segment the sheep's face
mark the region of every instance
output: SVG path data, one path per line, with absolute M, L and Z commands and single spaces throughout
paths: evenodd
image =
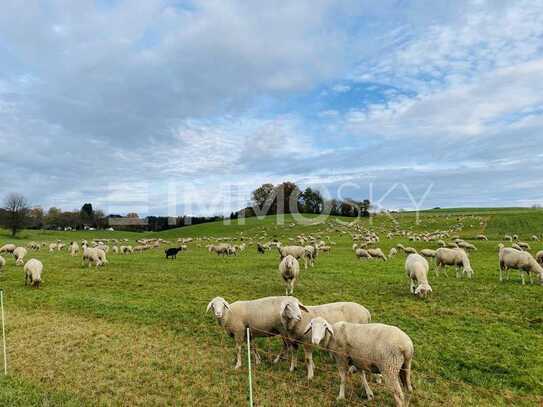
M 207 311 L 212 310 L 217 320 L 221 320 L 224 316 L 226 312 L 227 309 L 230 309 L 229 304 L 221 297 L 216 297 L 208 304 Z
M 334 334 L 333 330 L 329 323 L 325 319 L 318 317 L 311 320 L 306 329 L 305 334 L 311 334 L 311 343 L 314 345 L 319 345 L 326 336 L 327 331 L 332 335 Z
M 432 289 L 430 285 L 428 284 L 422 284 L 418 286 L 415 291 L 415 295 L 420 296 L 418 297 L 423 298 L 425 297 L 430 293 L 432 292 Z

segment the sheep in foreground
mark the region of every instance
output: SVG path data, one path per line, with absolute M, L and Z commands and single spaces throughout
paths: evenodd
M 360 248 L 355 251 L 356 256 L 361 260 L 364 259 L 371 259 L 372 257 L 366 249 L 362 249 Z
M 428 282 L 428 277 L 429 265 L 427 260 L 422 256 L 418 254 L 411 254 L 406 258 L 405 265 L 405 270 L 407 275 L 410 280 L 410 292 L 420 297 L 426 297 L 432 290 L 432 289 Z
M 288 255 L 290 255 L 297 259 L 297 260 L 302 259 L 304 260 L 304 268 L 307 269 L 308 267 L 307 255 L 306 252 L 305 247 L 301 246 L 277 246 L 278 252 L 279 250 L 280 258 L 282 259 Z
M 279 272 L 286 284 L 286 295 L 292 295 L 294 290 L 295 283 L 298 278 L 300 270 L 299 263 L 293 256 L 288 255 L 282 259 L 278 267 Z
M 414 352 L 414 347 L 412 341 L 408 335 L 397 327 L 378 323 L 358 324 L 343 321 L 331 324 L 321 317 L 312 319 L 305 332 L 311 335 L 311 342 L 315 345 L 321 345 L 331 353 L 336 361 L 340 377 L 340 387 L 338 400 L 345 399 L 345 385 L 347 373 L 353 366 L 361 372 L 363 385 L 368 399 L 373 399 L 373 393 L 368 384 L 365 373 L 382 373 L 384 383 L 393 394 L 397 407 L 401 407 L 406 405 L 402 388 L 402 384 L 410 394 L 412 392 L 411 377 L 411 365 Z
M 300 308 L 291 306 L 288 304 L 281 310 L 281 321 L 288 337 L 288 342 L 296 345 L 302 342 L 307 367 L 308 379 L 312 379 L 314 375 L 313 348 L 310 339 L 304 334 L 309 323 L 313 318 L 320 317 L 325 319 L 331 323 L 342 321 L 346 321 L 356 323 L 369 323 L 371 319 L 371 314 L 366 308 L 359 304 L 351 302 L 338 302 L 314 306 L 306 306 L 308 312 L 301 312 Z M 296 364 L 296 354 L 292 351 L 290 371 L 294 371 Z M 273 363 L 279 361 L 282 354 L 279 354 Z
M 514 269 L 519 270 L 523 286 L 525 283 L 525 278 L 524 274 L 528 274 L 530 279 L 530 283 L 533 284 L 533 274 L 537 274 L 540 284 L 543 284 L 543 268 L 531 254 L 527 252 L 521 251 L 511 248 L 505 248 L 500 249 L 499 255 L 500 281 L 503 281 L 504 273 L 507 280 L 509 279 L 509 270 Z
M 27 249 L 23 247 L 17 247 L 13 252 L 14 257 L 15 257 L 17 267 L 18 266 L 22 266 L 24 263 L 24 257 L 25 257 L 27 253 Z
M 446 266 L 454 266 L 457 268 L 456 273 L 457 278 L 461 277 L 460 276 L 460 268 L 462 268 L 462 275 L 465 274 L 470 278 L 471 278 L 474 272 L 471 266 L 469 258 L 464 250 L 460 249 L 440 248 L 436 250 L 436 255 L 435 259 L 436 263 L 436 276 L 439 270 L 446 270 Z
M 235 369 L 242 367 L 242 349 L 246 336 L 246 329 L 250 328 L 250 336 L 251 340 L 256 337 L 269 337 L 278 335 L 284 330 L 281 320 L 281 313 L 284 307 L 300 308 L 302 310 L 308 312 L 307 308 L 294 297 L 286 296 L 277 296 L 245 301 L 237 301 L 231 304 L 221 297 L 216 297 L 210 301 L 207 307 L 207 311 L 212 310 L 216 319 L 219 324 L 226 332 L 230 336 L 234 338 L 236 344 L 237 354 Z M 255 349 L 251 346 L 254 351 L 257 363 L 261 360 L 260 359 Z
M 43 271 L 43 264 L 38 260 L 34 259 L 30 259 L 24 266 L 25 278 L 25 287 L 29 282 L 32 287 L 40 288 L 41 280 L 41 275 Z
M 3 267 L 5 267 L 6 262 L 4 258 L 1 255 L 0 257 L 0 271 L 2 271 Z
M 72 257 L 77 255 L 79 252 L 80 248 L 77 242 L 76 241 L 72 241 L 69 246 L 69 250 L 68 248 L 69 253 Z
M 367 251 L 371 257 L 372 258 L 379 258 L 383 260 L 383 261 L 387 261 L 387 258 L 383 252 L 380 248 L 377 248 L 373 249 L 367 249 Z
M 16 248 L 16 245 L 14 244 L 5 244 L 4 246 L 0 247 L 0 253 L 8 253 L 12 254 Z

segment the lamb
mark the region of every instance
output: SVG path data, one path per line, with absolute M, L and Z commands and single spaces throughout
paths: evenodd
M 307 367 L 308 375 L 307 377 L 310 381 L 314 375 L 314 364 L 312 355 L 313 347 L 308 337 L 305 336 L 306 327 L 313 318 L 320 317 L 325 319 L 331 323 L 345 321 L 362 324 L 371 322 L 371 314 L 366 308 L 359 304 L 351 302 L 338 302 L 314 306 L 306 306 L 308 312 L 302 313 L 298 307 L 287 306 L 282 309 L 281 314 L 281 320 L 289 342 L 295 344 L 302 343 Z M 292 356 L 290 370 L 293 371 L 296 364 L 296 355 L 292 351 Z M 281 354 L 275 359 L 275 363 L 280 359 Z
M 3 267 L 5 267 L 6 262 L 4 258 L 1 255 L 0 257 L 0 271 L 2 271 Z
M 377 248 L 373 249 L 367 249 L 367 252 L 370 254 L 371 258 L 379 258 L 383 260 L 383 261 L 387 261 L 387 258 L 383 252 L 380 248 Z
M 278 267 L 281 276 L 286 284 L 286 295 L 292 295 L 293 293 L 295 283 L 299 275 L 300 269 L 298 261 L 291 255 L 286 255 L 280 263 Z
M 373 394 L 366 379 L 366 373 L 379 372 L 383 375 L 384 383 L 393 394 L 397 407 L 406 406 L 401 384 L 411 394 L 412 388 L 410 375 L 414 348 L 412 341 L 408 335 L 397 327 L 378 323 L 360 324 L 343 321 L 331 324 L 323 318 L 318 317 L 311 320 L 305 332 L 311 335 L 311 341 L 314 346 L 321 345 L 331 353 L 335 358 L 341 380 L 338 400 L 343 400 L 345 396 L 345 385 L 347 373 L 352 366 L 361 371 L 363 385 L 368 399 L 373 399 Z
M 509 277 L 509 269 L 518 269 L 524 286 L 525 282 L 525 278 L 524 274 L 528 274 L 530 278 L 530 283 L 533 284 L 533 278 L 532 274 L 537 274 L 540 282 L 543 286 L 543 268 L 530 253 L 510 248 L 502 248 L 499 253 L 500 281 L 503 281 L 503 273 L 508 281 Z
M 360 260 L 365 259 L 371 259 L 372 257 L 366 249 L 364 249 L 358 248 L 355 253 L 356 255 Z
M 305 251 L 305 255 L 308 260 L 311 267 L 314 267 L 315 261 L 317 257 L 318 253 L 318 249 L 314 246 L 308 245 L 304 247 Z
M 471 278 L 474 272 L 472 268 L 468 257 L 464 250 L 459 249 L 440 248 L 436 250 L 436 275 L 438 275 L 438 270 L 445 269 L 446 266 L 456 266 L 457 268 L 456 275 L 458 279 L 460 276 L 459 271 L 462 266 L 462 274 L 467 274 L 468 278 Z
M 72 241 L 69 246 L 69 252 L 72 257 L 77 255 L 78 254 L 80 249 L 78 244 L 76 241 Z
M 23 247 L 17 247 L 13 252 L 14 257 L 15 257 L 17 267 L 18 266 L 22 266 L 24 263 L 24 257 L 25 257 L 27 253 L 27 249 Z
M 250 328 L 250 336 L 252 340 L 255 337 L 267 337 L 279 335 L 284 330 L 281 321 L 281 314 L 284 307 L 300 308 L 302 311 L 308 312 L 307 308 L 295 297 L 285 296 L 277 296 L 275 297 L 267 297 L 254 300 L 244 301 L 239 301 L 229 304 L 223 297 L 216 297 L 210 301 L 207 307 L 207 311 L 212 310 L 219 325 L 222 326 L 228 335 L 234 338 L 236 344 L 237 354 L 237 358 L 235 369 L 239 369 L 242 365 L 242 349 L 246 336 L 246 329 Z M 255 355 L 258 364 L 259 356 L 255 351 Z M 284 342 L 284 348 L 288 345 Z
M 432 289 L 428 282 L 428 275 L 429 265 L 427 260 L 422 256 L 418 254 L 411 254 L 406 258 L 405 269 L 407 275 L 410 280 L 410 292 L 421 297 L 426 297 L 432 290 Z
M 389 251 L 388 257 L 391 258 L 395 256 L 396 256 L 396 255 L 398 251 L 395 247 L 392 247 Z
M 8 253 L 12 254 L 15 250 L 16 249 L 16 245 L 14 244 L 5 244 L 4 246 L 0 247 L 0 253 Z
M 305 248 L 302 246 L 277 246 L 281 259 L 282 259 L 288 255 L 290 255 L 297 259 L 297 260 L 302 259 L 304 260 L 304 268 L 307 269 L 308 267 L 307 257 Z
M 43 271 L 43 264 L 38 260 L 34 259 L 30 259 L 24 266 L 25 278 L 25 287 L 29 282 L 31 287 L 39 288 L 41 281 L 41 275 Z
M 422 249 L 420 252 L 421 255 L 426 258 L 435 258 L 436 256 L 436 250 L 428 249 Z

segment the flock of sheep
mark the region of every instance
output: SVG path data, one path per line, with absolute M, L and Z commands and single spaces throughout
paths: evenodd
M 312 351 L 319 349 L 327 350 L 334 357 L 340 377 L 339 400 L 345 397 L 346 374 L 356 371 L 360 372 L 366 396 L 372 400 L 373 394 L 367 379 L 382 380 L 393 396 L 397 406 L 406 405 L 404 391 L 411 392 L 411 365 L 415 347 L 409 336 L 398 327 L 372 322 L 371 312 L 362 305 L 352 302 L 339 302 L 308 306 L 293 296 L 297 281 L 302 277 L 301 262 L 305 270 L 315 266 L 320 253 L 329 253 L 336 244 L 329 236 L 321 237 L 324 231 L 312 235 L 300 234 L 284 245 L 277 239 L 270 240 L 264 228 L 257 235 L 222 238 L 203 237 L 178 239 L 179 246 L 165 249 L 166 258 L 173 258 L 194 242 L 198 248 L 205 245 L 209 253 L 221 256 L 237 256 L 253 245 L 260 256 L 276 250 L 278 256 L 278 273 L 285 286 L 285 295 L 229 303 L 222 297 L 215 297 L 208 304 L 207 311 L 211 311 L 219 324 L 235 342 L 237 353 L 235 368 L 242 366 L 242 348 L 246 339 L 246 328 L 250 330 L 250 338 L 280 336 L 283 346 L 273 363 L 277 363 L 285 356 L 290 356 L 290 370 L 295 370 L 297 360 L 296 349 L 303 348 L 308 380 L 316 374 Z M 327 231 L 349 236 L 352 241 L 352 249 L 357 259 L 386 261 L 402 252 L 406 256 L 404 266 L 411 294 L 425 298 L 433 291 L 428 277 L 432 263 L 436 276 L 450 267 L 456 268 L 456 278 L 475 276 L 469 257 L 477 251 L 477 247 L 455 235 L 459 228 L 442 231 L 416 233 L 395 227 L 391 231 L 366 229 L 359 224 L 344 226 L 329 224 Z M 162 239 L 139 239 L 133 247 L 127 239 L 96 239 L 91 241 L 42 243 L 32 242 L 25 247 L 7 244 L 0 247 L 0 271 L 7 265 L 2 254 L 12 254 L 16 266 L 23 266 L 26 284 L 39 288 L 42 279 L 43 263 L 34 258 L 24 262 L 29 250 L 38 251 L 47 247 L 50 253 L 64 251 L 73 256 L 81 255 L 82 265 L 100 267 L 108 264 L 107 253 L 123 255 L 139 253 L 171 243 Z M 533 284 L 533 276 L 543 285 L 543 250 L 532 256 L 529 244 L 519 241 L 518 236 L 505 236 L 504 241 L 511 243 L 511 248 L 499 243 L 498 252 L 500 281 L 509 277 L 509 269 L 519 270 L 524 285 L 526 274 Z M 399 238 L 430 243 L 435 247 L 419 250 L 399 244 L 393 246 L 386 254 L 379 246 L 382 235 L 389 239 Z M 254 359 L 259 363 L 261 358 L 253 346 Z M 476 239 L 487 240 L 486 236 L 480 234 Z

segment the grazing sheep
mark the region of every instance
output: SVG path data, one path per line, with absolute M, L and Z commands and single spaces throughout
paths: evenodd
M 25 287 L 29 281 L 31 287 L 39 288 L 41 281 L 41 275 L 43 271 L 43 264 L 38 260 L 34 259 L 30 259 L 24 266 L 25 278 Z
M 313 267 L 318 254 L 318 249 L 314 246 L 308 245 L 304 247 L 304 248 L 306 252 L 305 255 L 308 260 L 310 266 Z
M 462 266 L 462 274 L 467 274 L 468 278 L 471 278 L 474 272 L 472 268 L 468 257 L 465 251 L 461 249 L 440 248 L 436 250 L 436 276 L 439 270 L 446 270 L 446 266 L 457 266 L 456 275 L 458 279 L 460 276 L 460 269 Z
M 174 258 L 175 260 L 178 253 L 183 250 L 181 247 L 177 247 L 179 248 L 171 248 L 165 249 L 165 251 L 166 259 L 170 258 L 173 260 Z
M 108 263 L 106 256 L 106 252 L 103 250 L 97 247 L 95 249 L 101 262 L 101 265 L 109 264 Z
M 307 308 L 295 297 L 285 296 L 277 296 L 245 301 L 237 301 L 231 304 L 221 297 L 216 297 L 207 305 L 207 311 L 212 310 L 218 323 L 226 332 L 230 336 L 234 338 L 236 344 L 237 354 L 237 361 L 235 367 L 236 370 L 242 366 L 242 349 L 246 336 L 246 329 L 250 328 L 250 336 L 251 340 L 256 337 L 267 337 L 279 335 L 284 329 L 281 320 L 282 311 L 286 307 L 298 308 L 304 311 L 308 312 Z M 260 358 L 253 347 L 250 347 L 254 350 L 257 364 Z
M 27 253 L 27 249 L 23 247 L 17 247 L 13 252 L 14 257 L 15 257 L 17 267 L 18 266 L 22 266 L 24 263 L 24 257 L 25 257 Z
M 499 253 L 500 281 L 503 281 L 503 274 L 505 274 L 506 279 L 509 280 L 509 269 L 518 269 L 523 285 L 525 284 L 525 278 L 524 274 L 528 274 L 530 279 L 530 283 L 533 284 L 533 273 L 538 276 L 540 284 L 543 284 L 543 268 L 531 254 L 527 252 L 517 250 L 513 248 L 502 248 Z
M 443 247 L 447 246 L 446 245 L 445 241 L 444 241 L 440 239 L 441 240 L 437 240 L 436 244 L 437 242 L 438 246 Z
M 322 318 L 318 317 L 311 320 L 306 330 L 307 334 L 311 333 L 311 341 L 314 346 L 321 345 L 333 355 L 336 361 L 340 377 L 340 389 L 337 399 L 342 401 L 345 397 L 345 385 L 347 373 L 353 366 L 361 372 L 363 385 L 368 399 L 373 399 L 373 393 L 368 384 L 365 374 L 378 372 L 382 374 L 384 383 L 393 394 L 397 407 L 406 406 L 402 389 L 402 384 L 410 394 L 412 390 L 410 374 L 414 348 L 412 341 L 408 335 L 397 327 L 378 323 L 358 324 L 343 321 L 331 324 Z
M 531 239 L 534 241 L 539 241 L 539 237 L 536 235 L 532 235 Z
M 418 254 L 411 254 L 406 258 L 405 265 L 405 270 L 407 275 L 410 280 L 410 292 L 423 298 L 433 291 L 428 282 L 428 275 L 429 265 L 427 260 L 422 256 Z
M 428 249 L 422 249 L 420 252 L 421 255 L 426 258 L 435 258 L 436 256 L 436 250 Z
M 299 275 L 300 270 L 298 261 L 291 255 L 288 255 L 282 259 L 278 267 L 279 272 L 286 284 L 286 295 L 292 295 L 293 293 L 295 283 Z
M 528 243 L 524 242 L 517 242 L 517 245 L 523 249 L 521 250 L 527 251 L 531 250 L 531 246 Z
M 487 241 L 488 239 L 485 235 L 481 234 L 477 235 L 476 238 L 478 240 L 482 240 Z
M 372 257 L 366 249 L 358 248 L 355 252 L 356 255 L 360 260 L 365 259 L 371 259 Z
M 5 267 L 6 262 L 4 258 L 1 255 L 0 257 L 0 271 L 2 271 L 3 267 Z
M 510 246 L 516 250 L 521 251 L 523 251 L 522 247 L 515 243 L 514 243 Z
M 14 244 L 5 244 L 4 246 L 0 247 L 0 253 L 8 253 L 12 254 L 16 248 L 16 245 Z
M 281 321 L 288 337 L 289 343 L 298 344 L 302 342 L 308 374 L 307 378 L 310 380 L 314 377 L 313 347 L 309 339 L 305 334 L 306 327 L 313 318 L 319 317 L 323 318 L 332 323 L 344 321 L 363 324 L 371 322 L 371 314 L 366 308 L 359 304 L 351 302 L 339 302 L 314 306 L 306 306 L 308 312 L 302 313 L 299 308 L 287 306 L 282 309 L 281 316 Z M 293 351 L 292 356 L 290 370 L 293 371 L 296 365 L 296 356 Z M 274 364 L 279 361 L 281 354 L 275 359 Z
M 112 253 L 116 254 L 119 253 L 119 247 L 115 245 L 113 246 L 112 247 Z
M 463 241 L 459 241 L 461 242 L 458 242 L 458 247 L 459 247 L 467 251 L 473 250 L 475 251 L 478 249 L 474 245 L 468 242 Z
M 504 235 L 504 240 L 512 242 L 511 241 L 513 240 L 512 236 L 508 235 Z
M 387 258 L 383 252 L 380 248 L 377 248 L 373 249 L 367 249 L 367 252 L 370 254 L 371 258 L 379 258 L 383 260 L 383 261 L 387 261 Z
M 398 251 L 395 247 L 392 247 L 389 251 L 388 257 L 391 258 L 395 256 L 396 256 L 396 255 Z
M 265 246 L 259 243 L 257 243 L 257 253 L 261 254 L 265 254 L 266 249 Z
M 417 250 L 415 248 L 411 247 L 405 247 L 403 248 L 404 254 L 410 255 L 408 254 L 416 254 L 417 252 Z
M 58 247 L 57 243 L 52 243 L 47 247 L 49 247 L 49 251 L 50 253 L 56 251 L 57 249 L 57 245 Z
M 535 258 L 538 263 L 543 266 L 543 250 L 537 252 Z

